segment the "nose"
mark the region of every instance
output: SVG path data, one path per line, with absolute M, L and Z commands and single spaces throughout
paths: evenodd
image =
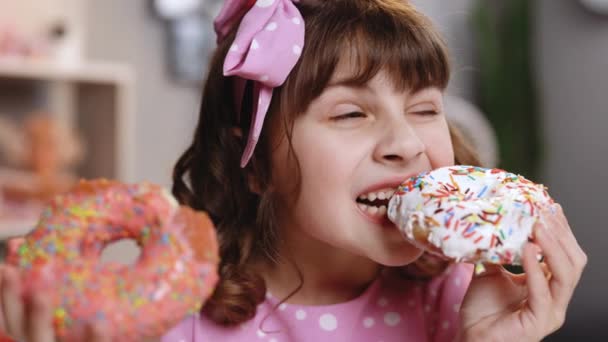
M 374 159 L 378 162 L 389 166 L 400 167 L 404 166 L 422 155 L 425 151 L 426 147 L 416 131 L 411 125 L 404 121 L 394 122 L 381 129 L 380 137 L 374 151 Z

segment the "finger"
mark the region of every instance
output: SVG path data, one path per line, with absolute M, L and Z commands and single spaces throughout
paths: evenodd
M 3 277 L 1 293 L 2 307 L 3 315 L 5 319 L 6 329 L 7 334 L 18 340 L 22 340 L 25 338 L 24 329 L 24 310 L 23 301 L 21 295 L 21 283 L 16 270 L 7 266 L 2 269 Z
M 575 282 L 572 275 L 574 268 L 562 246 L 557 239 L 550 228 L 546 228 L 543 224 L 537 225 L 536 234 L 537 242 L 542 250 L 549 269 L 552 275 L 550 283 L 551 294 L 554 299 L 559 299 L 561 305 L 567 304 L 572 294 Z
M 528 304 L 535 318 L 545 318 L 551 304 L 552 298 L 550 288 L 542 268 L 536 257 L 540 248 L 533 243 L 529 243 L 524 246 L 522 261 L 526 276 L 525 277 L 527 285 L 528 295 Z
M 91 325 L 87 326 L 87 341 L 98 342 L 109 342 L 111 341 L 110 337 L 103 331 L 107 331 L 107 329 L 103 329 L 103 326 L 99 324 L 94 324 L 96 325 Z
M 52 307 L 49 298 L 41 294 L 36 294 L 27 300 L 27 315 L 28 319 L 26 321 L 26 333 L 30 342 L 54 342 L 54 332 L 52 324 Z
M 581 273 L 587 262 L 587 256 L 580 246 L 569 224 L 561 206 L 559 204 L 555 204 L 548 214 L 548 220 L 551 221 L 558 231 L 557 235 L 559 240 L 575 268 L 578 273 Z
M 561 210 L 558 204 L 549 207 L 542 211 L 542 218 L 543 222 L 553 233 L 559 243 L 564 247 L 566 247 L 565 241 L 569 239 L 575 239 L 569 228 L 569 226 L 562 211 Z
M 538 264 L 540 266 L 542 270 L 546 280 L 551 280 L 552 276 L 552 274 L 550 270 L 548 265 L 546 263 L 542 262 Z
M 2 299 L 0 295 L 0 332 L 3 332 L 5 335 L 7 332 L 6 325 L 2 308 Z M 3 281 L 4 275 L 3 277 L 5 265 L 1 264 L 0 265 L 0 291 L 2 291 L 3 285 Z

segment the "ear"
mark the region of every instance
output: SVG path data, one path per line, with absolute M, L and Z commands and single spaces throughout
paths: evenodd
M 249 189 L 252 193 L 254 193 L 258 195 L 261 195 L 262 191 L 259 182 L 255 176 L 250 172 L 248 172 L 247 177 L 247 181 Z
M 242 139 L 243 135 L 242 129 L 239 127 L 233 127 L 232 126 L 231 131 L 233 135 L 234 136 L 240 139 Z
M 250 191 L 256 194 L 261 195 L 262 191 L 259 182 L 254 174 L 251 169 L 246 167 L 244 170 L 247 173 L 246 177 L 249 190 Z M 231 130 L 232 134 L 239 139 L 242 139 L 243 137 L 242 129 L 238 127 L 232 127 Z

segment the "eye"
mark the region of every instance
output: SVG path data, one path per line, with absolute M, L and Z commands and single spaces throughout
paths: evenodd
M 361 118 L 365 118 L 366 116 L 367 115 L 361 112 L 350 112 L 352 113 L 348 113 L 332 117 L 331 120 L 334 121 L 341 121 L 351 119 Z
M 412 113 L 414 114 L 424 116 L 431 116 L 438 115 L 439 113 L 438 111 L 434 110 L 424 110 L 420 111 L 416 111 Z

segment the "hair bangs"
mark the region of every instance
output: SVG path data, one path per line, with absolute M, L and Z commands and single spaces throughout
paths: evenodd
M 306 37 L 303 55 L 284 85 L 279 91 L 281 99 L 280 111 L 289 116 L 303 113 L 311 102 L 322 93 L 336 72 L 343 64 L 348 65 L 348 71 L 343 82 L 358 86 L 364 85 L 381 71 L 385 71 L 398 90 L 409 90 L 414 92 L 427 87 L 447 88 L 450 76 L 450 68 L 447 50 L 443 40 L 426 17 L 415 10 L 412 5 L 400 0 L 371 1 L 367 0 L 338 0 L 324 2 L 323 6 L 311 6 L 301 5 L 301 10 L 306 22 Z
M 417 27 L 411 23 L 390 19 L 397 19 L 389 17 L 390 13 L 379 11 L 376 16 L 369 15 L 366 21 L 358 21 L 348 39 L 344 41 L 342 60 L 350 66 L 351 76 L 348 83 L 361 86 L 367 83 L 381 71 L 385 71 L 397 89 L 401 91 L 409 90 L 414 92 L 429 87 L 446 88 L 449 80 L 449 64 L 447 54 L 440 39 L 436 37 L 428 37 L 428 30 L 415 31 Z

